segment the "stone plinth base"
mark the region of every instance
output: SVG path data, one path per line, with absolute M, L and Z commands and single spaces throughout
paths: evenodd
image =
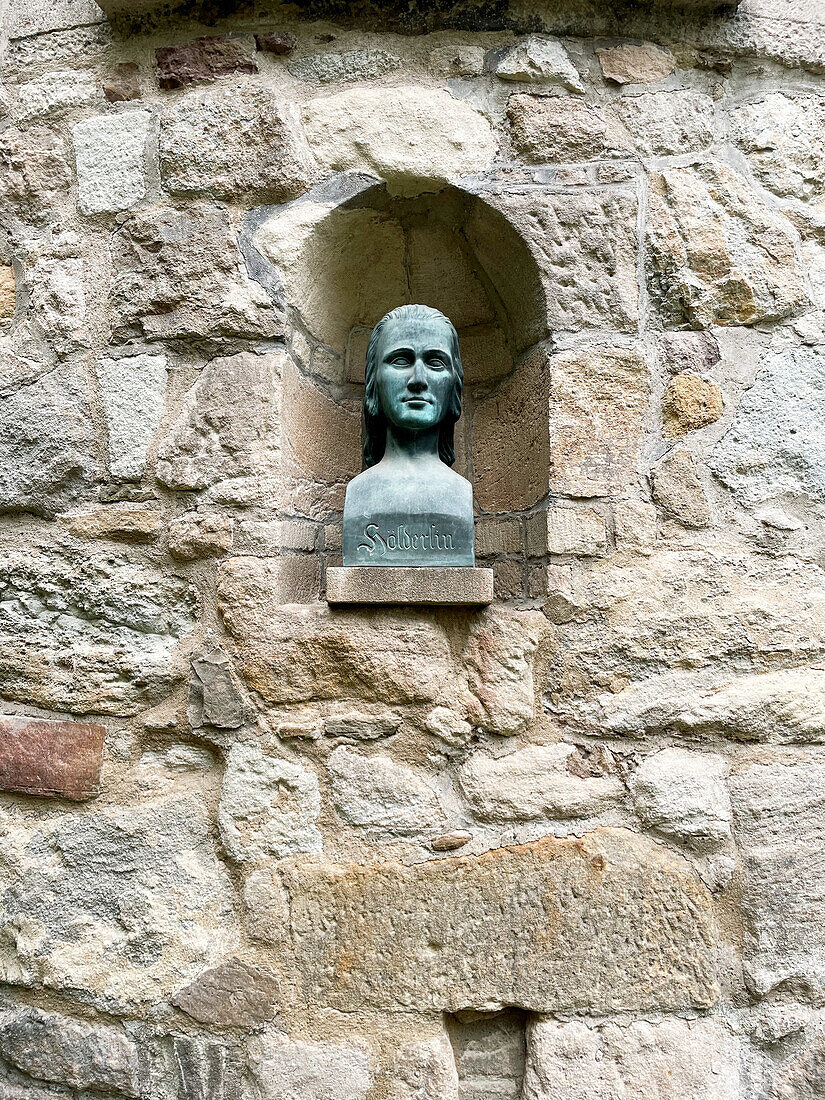
M 327 569 L 327 601 L 331 604 L 407 604 L 430 605 L 488 605 L 493 600 L 493 571 L 488 568 L 458 567 L 338 567 Z

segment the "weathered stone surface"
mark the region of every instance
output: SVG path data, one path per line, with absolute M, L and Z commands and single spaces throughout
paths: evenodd
M 785 982 L 811 989 L 818 998 L 825 985 L 825 955 L 819 929 L 825 902 L 825 890 L 820 869 L 825 823 L 825 764 L 820 753 L 802 758 L 778 756 L 769 762 L 744 768 L 730 778 L 735 824 L 735 837 L 745 860 L 744 907 L 748 921 L 745 954 L 746 976 L 759 997 Z
M 76 503 L 88 492 L 97 472 L 93 429 L 85 384 L 76 371 L 69 369 L 47 374 L 0 400 L 0 511 L 27 511 L 41 515 L 50 516 Z
M 0 1013 L 0 1054 L 7 1062 L 37 1079 L 64 1084 L 76 1089 L 109 1090 L 132 1097 L 139 1096 L 138 1048 L 119 1028 L 95 1026 L 54 1013 L 22 1008 Z
M 706 494 L 690 452 L 683 448 L 675 448 L 667 453 L 652 469 L 653 496 L 656 502 L 664 511 L 684 525 L 690 527 L 706 527 L 710 521 L 710 510 Z
M 0 199 L 20 217 L 26 220 L 40 221 L 59 206 L 69 195 L 72 177 L 65 144 L 61 137 L 45 127 L 31 127 L 23 133 L 10 127 L 0 133 Z
M 279 98 L 269 89 L 253 83 L 191 92 L 168 106 L 161 117 L 159 148 L 161 178 L 166 189 L 172 193 L 196 194 L 232 198 L 254 194 L 260 199 L 277 202 L 293 198 L 308 187 L 308 174 L 296 138 L 280 107 Z
M 571 1021 L 563 1023 L 549 1020 L 531 1022 L 528 1029 L 528 1056 L 524 1090 L 525 1100 L 551 1100 L 563 1094 L 568 1100 L 611 1100 L 622 1095 L 635 1100 L 655 1100 L 678 1097 L 693 1100 L 738 1100 L 744 1093 L 743 1055 L 731 1030 L 714 1018 L 687 1020 L 672 1018 L 651 1021 L 623 1020 L 600 1022 Z
M 517 153 L 531 163 L 550 163 L 630 155 L 633 146 L 627 135 L 610 117 L 573 98 L 554 96 L 541 96 L 517 94 L 509 98 L 507 112 L 513 145 Z
M 115 65 L 106 75 L 103 81 L 103 89 L 106 100 L 110 102 L 126 102 L 141 98 L 140 67 L 136 62 L 122 62 Z
M 527 552 L 542 558 L 546 554 L 571 554 L 579 556 L 599 556 L 607 553 L 607 533 L 603 516 L 593 508 L 572 508 L 552 507 L 546 512 L 539 512 L 527 521 Z
M 497 758 L 481 753 L 475 753 L 459 772 L 460 788 L 479 820 L 498 822 L 527 821 L 539 818 L 571 818 L 592 816 L 620 801 L 624 793 L 622 782 L 615 776 L 581 777 L 574 775 L 568 768 L 568 760 L 575 752 L 574 745 L 558 743 L 550 745 L 532 745 Z
M 493 599 L 493 575 L 490 569 L 467 567 L 430 567 L 425 570 L 414 567 L 359 567 L 331 567 L 326 571 L 327 602 L 336 605 L 359 604 L 382 604 L 448 606 L 479 606 L 490 604 Z
M 626 493 L 638 480 L 637 466 L 649 396 L 648 368 L 642 353 L 632 348 L 605 345 L 585 346 L 554 355 L 550 361 L 550 489 L 554 492 L 583 497 Z
M 77 123 L 72 131 L 78 180 L 78 202 L 81 212 L 88 215 L 128 210 L 146 195 L 145 148 L 152 121 L 150 112 L 142 110 L 130 110 L 89 118 Z
M 353 50 L 340 53 L 315 54 L 292 61 L 289 65 L 289 69 L 293 76 L 300 80 L 322 84 L 376 79 L 396 71 L 403 66 L 400 57 L 377 50 Z
M 211 337 L 248 336 L 259 339 L 283 334 L 283 315 L 267 296 L 261 286 L 249 278 L 225 209 L 215 204 L 189 204 L 185 211 L 163 206 L 144 210 L 131 216 L 113 238 L 112 247 L 114 274 L 111 293 L 116 335 L 142 334 L 151 339 L 206 335 Z
M 245 39 L 228 36 L 206 36 L 168 46 L 159 47 L 155 51 L 159 84 L 162 89 L 180 88 L 193 83 L 209 82 L 220 76 L 232 73 L 255 73 L 259 70 L 256 61 L 249 51 L 249 44 Z
M 388 1072 L 388 1100 L 459 1100 L 459 1085 L 454 1052 L 447 1036 L 405 1045 L 397 1054 Z
M 217 967 L 205 971 L 171 998 L 171 1003 L 200 1023 L 221 1027 L 252 1028 L 274 1018 L 280 999 L 279 984 L 271 973 L 233 958 Z
M 561 42 L 556 39 L 538 35 L 530 35 L 513 46 L 496 64 L 494 71 L 500 79 L 517 82 L 560 84 L 570 91 L 584 92 L 584 83 Z
M 295 35 L 289 32 L 275 30 L 255 35 L 256 46 L 258 50 L 280 56 L 287 56 L 291 54 L 297 44 L 297 39 Z
M 273 856 L 280 858 L 298 853 L 322 851 L 322 837 L 315 824 L 320 812 L 320 797 L 317 777 L 308 768 L 264 753 L 257 744 L 237 743 L 230 748 L 222 786 L 218 820 L 223 842 L 231 858 L 241 862 L 249 862 Z
M 632 776 L 629 785 L 636 811 L 645 823 L 663 833 L 689 843 L 714 843 L 725 840 L 730 834 L 731 813 L 730 800 L 724 780 L 727 769 L 726 761 L 721 756 L 678 749 L 665 749 L 646 758 Z
M 12 39 L 30 35 L 36 35 L 49 31 L 79 26 L 103 21 L 104 15 L 96 0 L 53 0 L 48 6 L 44 6 L 37 0 L 19 0 L 9 12 L 8 32 Z
M 234 1100 L 242 1094 L 243 1054 L 236 1046 L 207 1037 L 179 1035 L 173 1037 L 172 1044 L 178 1100 Z
M 617 84 L 640 83 L 644 84 L 657 83 L 669 76 L 675 70 L 675 60 L 670 50 L 648 43 L 639 44 L 624 43 L 619 46 L 597 49 L 596 53 L 605 79 Z
M 335 1009 L 415 1007 L 419 1012 L 483 1008 L 516 1003 L 533 1012 L 706 1007 L 717 998 L 712 959 L 712 936 L 708 896 L 683 859 L 644 839 L 621 830 L 599 830 L 580 839 L 549 838 L 518 847 L 497 849 L 479 856 L 454 857 L 407 867 L 392 863 L 366 867 L 299 865 L 285 873 L 292 896 L 292 930 L 306 995 Z
M 181 673 L 173 659 L 176 641 L 191 630 L 191 593 L 186 583 L 115 555 L 49 551 L 34 545 L 22 550 L 5 548 L 0 560 L 0 678 L 6 698 L 63 711 L 105 714 L 132 714 L 144 703 L 167 693 Z
M 730 427 L 710 456 L 709 467 L 744 503 L 753 504 L 790 494 L 825 499 L 825 440 L 818 427 L 825 412 L 825 348 L 814 346 L 779 348 L 766 358 L 753 384 L 741 398 Z
M 84 262 L 74 253 L 74 241 L 69 241 L 65 250 L 60 243 L 54 251 L 46 248 L 35 253 L 26 271 L 26 283 L 30 296 L 31 314 L 49 342 L 61 353 L 76 350 L 82 342 L 82 327 L 87 314 L 87 305 L 84 286 Z
M 189 560 L 228 553 L 232 548 L 234 523 L 233 518 L 219 513 L 201 512 L 186 514 L 171 521 L 169 525 L 168 546 L 172 556 L 181 560 Z
M 825 1082 L 823 1067 L 825 1060 L 825 1037 L 821 1026 L 816 1029 L 809 1029 L 810 1040 L 783 1065 L 775 1071 L 768 1094 L 771 1098 L 775 1097 L 779 1100 L 816 1100 L 822 1093 Z M 776 1038 L 784 1038 L 790 1033 L 782 1027 L 782 1033 Z M 791 1030 L 790 1034 L 801 1029 L 797 1026 Z
M 147 453 L 164 413 L 167 381 L 167 361 L 164 355 L 139 354 L 116 359 L 104 358 L 98 360 L 96 370 L 107 426 L 109 470 L 113 477 L 139 481 L 146 466 Z
M 718 363 L 720 359 L 719 345 L 712 333 L 699 331 L 695 332 L 678 331 L 662 333 L 662 360 L 669 371 L 674 375 L 683 372 L 692 372 L 696 374 L 703 375 Z
M 462 657 L 467 667 L 469 688 L 474 697 L 470 704 L 468 716 L 471 722 L 492 733 L 509 736 L 519 732 L 529 724 L 533 716 L 535 703 L 534 695 L 533 660 L 538 647 L 547 631 L 547 622 L 540 613 L 531 611 L 506 611 L 502 609 L 485 611 L 474 623 Z
M 613 110 L 617 118 L 630 134 L 639 152 L 645 156 L 673 155 L 704 149 L 713 143 L 715 136 L 714 104 L 712 99 L 703 93 L 686 90 L 675 90 L 623 96 L 614 103 Z
M 0 320 L 4 320 L 14 316 L 16 305 L 16 281 L 13 267 L 2 264 L 0 268 Z
M 477 108 L 441 89 L 407 86 L 403 87 L 347 90 L 332 96 L 313 99 L 304 110 L 307 137 L 316 157 L 327 170 L 368 172 L 386 180 L 391 191 L 398 193 L 416 193 L 422 183 L 435 189 L 451 179 L 483 170 L 492 160 L 496 151 L 496 142 L 489 121 Z
M 668 324 L 687 324 L 703 327 L 714 323 L 732 325 L 778 320 L 797 312 L 807 301 L 803 272 L 796 258 L 793 238 L 787 225 L 732 168 L 715 160 L 701 165 L 651 172 L 648 241 L 652 268 L 651 293 Z
M 668 382 L 664 393 L 662 411 L 664 436 L 671 438 L 682 437 L 689 432 L 706 426 L 718 420 L 724 411 L 723 398 L 718 386 L 713 382 L 689 372 L 683 372 L 673 376 Z
M 343 1046 L 330 1043 L 314 1043 L 292 1040 L 282 1034 L 271 1034 L 254 1039 L 249 1051 L 249 1070 L 258 1096 L 263 1100 L 364 1100 L 373 1082 L 368 1059 L 363 1050 L 353 1046 Z
M 772 91 L 753 102 L 736 107 L 731 114 L 732 133 L 740 148 L 744 150 L 752 170 L 763 185 L 779 196 L 803 199 L 819 198 L 825 191 L 825 151 L 820 137 L 825 123 L 825 99 L 819 94 L 788 95 L 783 91 Z
M 203 490 L 206 499 L 225 503 L 248 504 L 262 502 L 276 506 L 282 494 L 279 474 L 280 458 L 280 382 L 285 353 L 261 355 L 246 353 L 211 360 L 190 392 L 177 419 L 159 448 L 156 477 L 164 484 L 176 489 Z
M 48 720 L 21 716 L 0 716 L 0 790 L 17 791 L 38 796 L 63 797 L 74 800 L 84 800 L 98 794 L 105 732 L 104 726 L 88 723 Z
M 235 729 L 242 725 L 248 713 L 248 708 L 233 674 L 230 662 L 224 651 L 219 646 L 210 646 L 193 658 L 191 663 L 193 678 L 190 685 L 189 721 L 194 726 L 210 725 L 222 729 Z
M 517 1009 L 506 1009 L 493 1014 L 481 1014 L 461 1013 L 447 1020 L 449 1039 L 454 1051 L 460 1098 L 468 1097 L 472 1100 L 495 1096 L 499 1100 L 521 1100 L 526 1061 L 525 1014 Z
M 434 787 L 412 769 L 397 764 L 389 757 L 382 755 L 363 756 L 342 746 L 333 752 L 328 763 L 331 780 L 333 801 L 338 814 L 349 824 L 374 827 L 390 834 L 413 834 L 437 828 L 443 816 Z
M 18 107 L 17 114 L 20 120 L 26 123 L 74 108 L 100 106 L 102 99 L 102 89 L 92 73 L 81 71 L 70 70 L 48 72 L 31 81 L 21 85 L 18 94 Z
M 159 801 L 144 800 L 142 805 L 63 815 L 24 826 L 18 817 L 14 831 L 4 827 L 0 911 L 4 947 L 0 960 L 3 981 L 30 986 L 44 986 L 77 996 L 108 1012 L 141 1012 L 237 948 L 238 935 L 232 920 L 234 899 L 230 878 L 215 854 L 207 811 L 199 797 L 172 797 Z
M 455 76 L 470 75 L 479 75 L 484 71 L 485 52 L 482 47 L 466 45 L 459 40 L 454 44 L 437 47 L 429 54 L 429 63 L 433 71 L 441 75 Z
M 156 537 L 161 529 L 160 512 L 155 508 L 129 504 L 116 504 L 107 506 L 100 506 L 92 509 L 65 514 L 61 518 L 72 534 L 80 538 L 91 539 L 117 539 L 131 541 L 150 541 Z
M 652 553 L 657 537 L 657 516 L 655 506 L 646 502 L 637 500 L 627 500 L 616 503 L 613 510 L 616 545 L 617 550 L 648 555 Z

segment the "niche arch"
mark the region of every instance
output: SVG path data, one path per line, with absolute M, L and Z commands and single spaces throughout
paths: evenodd
M 289 204 L 259 212 L 252 242 L 288 311 L 294 375 L 283 380 L 282 413 L 287 498 L 293 513 L 324 521 L 342 509 L 345 484 L 361 469 L 361 414 L 366 346 L 371 328 L 390 308 L 415 301 L 440 309 L 452 319 L 458 330 L 465 373 L 464 414 L 456 432 L 456 469 L 473 481 L 480 515 L 520 514 L 536 506 L 549 491 L 548 383 L 546 373 L 547 306 L 540 271 L 527 243 L 508 219 L 481 196 L 455 186 L 411 196 L 391 195 L 380 181 L 359 177 L 335 181 Z

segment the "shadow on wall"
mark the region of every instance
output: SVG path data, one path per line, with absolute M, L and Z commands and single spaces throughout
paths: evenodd
M 465 375 L 464 414 L 457 433 L 457 470 L 474 481 L 477 504 L 483 513 L 519 512 L 533 507 L 548 491 L 548 383 L 542 341 L 547 337 L 546 306 L 539 270 L 529 248 L 507 219 L 477 196 L 453 187 L 408 198 L 390 197 L 384 185 L 359 177 L 349 180 L 349 192 L 329 198 L 329 187 L 289 204 L 256 212 L 253 245 L 272 273 L 289 308 L 293 329 L 291 344 L 297 377 L 284 382 L 282 417 L 288 471 L 296 478 L 311 478 L 340 487 L 360 470 L 361 414 L 366 346 L 372 327 L 390 308 L 415 301 L 438 308 L 449 316 L 458 329 Z M 341 505 L 329 495 L 330 509 Z

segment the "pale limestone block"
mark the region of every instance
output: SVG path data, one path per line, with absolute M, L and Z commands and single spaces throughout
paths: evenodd
M 432 50 L 429 56 L 430 68 L 439 75 L 454 76 L 464 76 L 479 75 L 484 71 L 485 52 L 482 47 L 466 45 L 459 40 L 453 45 L 446 45 L 438 47 Z
M 632 775 L 629 785 L 636 811 L 647 825 L 687 843 L 714 845 L 730 837 L 731 823 L 730 799 L 724 779 L 728 769 L 726 761 L 718 755 L 678 749 L 665 749 L 646 758 Z
M 249 1072 L 261 1100 L 365 1100 L 372 1083 L 369 1059 L 363 1050 L 353 1046 L 345 1046 L 319 1042 L 315 1043 L 290 1039 L 281 1033 L 274 1033 L 255 1038 L 249 1048 Z
M 680 89 L 666 92 L 651 92 L 638 95 L 624 95 L 612 105 L 611 112 L 632 137 L 637 148 L 643 156 L 675 155 L 707 148 L 715 139 L 715 111 L 713 99 L 703 93 Z
M 399 57 L 379 50 L 353 50 L 340 53 L 315 54 L 292 60 L 288 67 L 292 75 L 298 79 L 321 84 L 379 79 L 400 69 L 403 63 Z
M 655 506 L 647 502 L 636 500 L 626 500 L 615 503 L 613 510 L 616 544 L 617 550 L 646 555 L 652 554 L 657 538 L 657 515 Z
M 552 163 L 629 156 L 633 150 L 632 142 L 626 132 L 610 114 L 569 97 L 516 94 L 508 99 L 507 113 L 514 150 L 530 163 Z
M 50 31 L 81 26 L 92 23 L 103 22 L 105 18 L 104 12 L 94 0 L 50 0 L 50 4 L 43 4 L 41 0 L 16 0 L 9 10 L 10 19 L 8 29 L 9 36 L 13 39 L 20 37 L 39 34 Z
M 328 604 L 388 604 L 478 606 L 490 604 L 493 599 L 493 571 L 489 568 L 455 567 L 363 567 L 331 567 L 326 572 L 326 596 Z
M 81 212 L 90 215 L 105 212 L 117 212 L 126 210 L 138 203 L 146 194 L 145 148 L 151 125 L 151 114 L 144 110 L 127 110 L 93 117 L 77 123 L 72 131 L 78 178 L 78 202 Z
M 104 103 L 102 88 L 92 72 L 68 70 L 45 73 L 34 80 L 21 85 L 18 94 L 18 116 L 22 122 L 30 122 L 52 114 L 80 107 L 101 107 Z
M 624 43 L 618 46 L 596 50 L 604 78 L 620 85 L 631 83 L 653 84 L 662 81 L 675 70 L 675 60 L 670 50 L 650 43 L 639 44 Z
M 21 131 L 11 127 L 0 132 L 0 196 L 18 216 L 26 220 L 43 221 L 55 208 L 59 209 L 69 196 L 73 176 L 64 140 L 45 126 L 34 126 Z
M 28 270 L 25 279 L 31 298 L 30 305 L 36 319 L 51 342 L 61 349 L 71 348 L 76 344 L 79 332 L 87 316 L 87 306 L 84 285 L 84 265 L 82 260 L 75 256 L 56 256 L 44 255 L 37 258 Z
M 547 553 L 556 554 L 570 554 L 578 556 L 603 556 L 607 551 L 607 535 L 605 521 L 601 513 L 592 508 L 572 508 L 552 507 L 545 513 L 539 513 L 528 521 L 528 547 L 535 556 L 542 556 Z
M 232 517 L 218 513 L 197 512 L 183 515 L 169 522 L 168 548 L 172 556 L 182 560 L 190 560 L 227 553 L 232 549 L 234 521 Z
M 391 758 L 383 755 L 364 756 L 340 746 L 328 759 L 333 801 L 339 815 L 350 824 L 373 827 L 394 835 L 413 834 L 438 828 L 442 824 L 443 816 L 435 790 L 430 783 L 411 769 L 395 763 Z
M 666 454 L 651 470 L 654 500 L 664 511 L 686 527 L 704 527 L 710 523 L 710 509 L 706 493 L 691 453 L 683 448 L 675 448 Z
M 501 80 L 525 83 L 560 84 L 570 91 L 584 92 L 584 85 L 579 74 L 562 43 L 556 39 L 533 34 L 520 41 L 495 64 L 495 73 Z
M 539 612 L 518 610 L 490 609 L 477 617 L 472 627 L 462 657 L 467 670 L 469 690 L 475 698 L 471 702 L 468 716 L 470 721 L 491 733 L 509 737 L 529 726 L 535 712 L 535 684 L 533 674 L 533 664 L 537 649 L 547 632 L 547 621 Z
M 459 1083 L 454 1052 L 447 1034 L 439 1037 L 407 1044 L 397 1054 L 388 1072 L 388 1100 L 459 1100 Z
M 140 479 L 144 471 L 149 447 L 162 419 L 165 406 L 167 375 L 166 356 L 142 354 L 119 359 L 101 358 L 96 368 L 107 425 L 109 466 L 112 476 L 132 480 Z
M 16 282 L 14 270 L 11 266 L 0 265 L 0 321 L 14 316 L 16 305 Z
M 754 101 L 740 105 L 731 112 L 731 123 L 734 140 L 745 153 L 754 173 L 763 185 L 779 196 L 807 200 L 821 198 L 825 191 L 825 151 L 821 138 L 825 122 L 825 98 L 820 93 L 792 95 L 779 90 L 760 95 Z
M 320 795 L 317 777 L 308 768 L 264 753 L 257 744 L 237 743 L 230 748 L 222 786 L 218 817 L 222 839 L 231 858 L 243 862 L 253 862 L 273 856 L 279 858 L 304 852 L 321 852 L 322 838 L 316 824 L 320 811 Z

